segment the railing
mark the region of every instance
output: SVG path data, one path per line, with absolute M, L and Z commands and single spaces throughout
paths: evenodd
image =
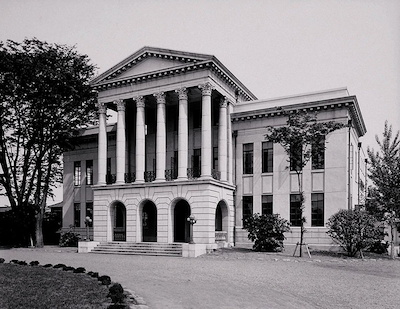
M 145 170 L 144 175 L 145 182 L 153 182 L 155 180 L 156 176 L 155 172 L 153 171 L 146 171 Z
M 136 178 L 136 173 L 134 172 L 130 173 L 125 173 L 124 175 L 125 183 L 131 183 L 135 182 Z
M 116 182 L 116 174 L 106 174 L 105 179 L 106 177 L 106 184 L 112 184 Z
M 188 168 L 187 171 L 187 175 L 188 179 L 195 179 L 200 177 L 201 173 L 201 169 L 199 168 Z
M 212 178 L 217 179 L 215 180 L 220 180 L 221 176 L 221 175 L 220 171 L 213 169 L 212 170 Z
M 167 169 L 169 170 L 165 170 L 165 177 L 166 181 L 171 181 L 175 179 L 177 179 L 177 171 L 174 169 Z

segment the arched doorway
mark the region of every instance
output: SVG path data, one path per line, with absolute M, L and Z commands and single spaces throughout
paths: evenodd
M 215 241 L 218 243 L 223 243 L 228 241 L 228 208 L 225 202 L 224 201 L 220 201 L 217 205 L 215 213 Z
M 126 209 L 124 204 L 120 202 L 115 202 L 113 206 L 113 241 L 126 241 Z
M 174 208 L 174 242 L 189 242 L 190 234 L 190 228 L 189 223 L 187 219 L 191 214 L 191 212 L 189 204 L 185 200 L 181 200 L 176 203 L 176 204 Z
M 142 214 L 142 241 L 145 242 L 156 242 L 157 240 L 157 209 L 154 203 L 150 201 L 146 201 L 143 207 Z

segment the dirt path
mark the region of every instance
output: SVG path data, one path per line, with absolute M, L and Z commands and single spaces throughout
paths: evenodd
M 78 254 L 74 252 L 63 252 L 55 248 L 53 249 L 24 249 L 0 250 L 0 256 L 7 260 L 16 259 L 29 261 L 37 260 L 41 263 L 62 263 L 76 267 L 82 266 L 87 269 L 111 276 L 112 280 L 119 282 L 145 299 L 150 308 L 156 309 L 201 308 L 317 308 L 397 308 L 400 301 L 400 295 L 397 288 L 400 281 L 400 262 L 387 260 L 346 260 L 328 257 L 321 257 L 310 259 L 301 259 L 283 255 L 231 252 L 192 259 L 180 258 L 87 254 Z

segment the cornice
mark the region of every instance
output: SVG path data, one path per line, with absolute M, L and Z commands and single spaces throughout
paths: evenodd
M 347 97 L 337 98 L 326 100 L 309 102 L 298 104 L 288 105 L 283 107 L 284 111 L 278 106 L 261 109 L 245 112 L 235 113 L 234 111 L 231 115 L 232 122 L 237 122 L 255 119 L 264 118 L 281 117 L 285 116 L 284 112 L 294 113 L 295 111 L 316 112 L 346 108 L 348 109 L 353 120 L 355 129 L 360 137 L 364 135 L 367 131 L 358 103 L 356 96 L 349 96 Z

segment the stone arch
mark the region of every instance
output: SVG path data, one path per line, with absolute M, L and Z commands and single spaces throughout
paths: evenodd
M 171 215 L 172 237 L 172 241 L 177 242 L 188 243 L 190 236 L 190 225 L 187 219 L 191 214 L 191 209 L 190 205 L 186 200 L 182 198 L 178 198 L 173 201 L 171 205 Z
M 112 241 L 126 241 L 126 209 L 125 204 L 118 200 L 114 200 L 110 205 L 111 231 L 112 229 Z
M 157 242 L 157 208 L 154 202 L 150 200 L 144 200 L 140 205 L 139 209 L 140 217 L 141 233 L 141 241 L 146 242 Z

